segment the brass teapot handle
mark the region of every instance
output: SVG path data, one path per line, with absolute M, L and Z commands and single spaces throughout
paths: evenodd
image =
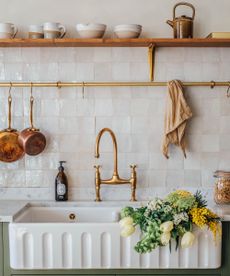
M 176 9 L 178 6 L 182 6 L 182 5 L 190 7 L 193 11 L 192 19 L 194 20 L 195 14 L 195 7 L 191 4 L 187 2 L 180 2 L 176 4 L 173 9 L 173 21 L 176 17 L 175 18 L 176 13 Z

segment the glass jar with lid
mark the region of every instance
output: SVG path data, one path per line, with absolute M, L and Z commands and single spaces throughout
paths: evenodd
M 214 173 L 214 177 L 218 178 L 216 179 L 214 195 L 214 199 L 217 204 L 230 204 L 230 172 L 224 171 L 217 171 Z

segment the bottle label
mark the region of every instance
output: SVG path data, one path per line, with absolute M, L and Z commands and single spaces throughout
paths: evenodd
M 60 197 L 61 196 L 65 195 L 66 191 L 66 187 L 65 184 L 61 183 L 60 182 L 57 186 L 57 193 Z

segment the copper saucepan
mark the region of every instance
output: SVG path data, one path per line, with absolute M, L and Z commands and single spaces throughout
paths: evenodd
M 12 98 L 10 92 L 12 86 L 10 86 L 9 94 L 8 99 L 8 128 L 0 132 L 0 161 L 7 162 L 13 162 L 18 160 L 23 157 L 24 153 L 24 152 L 23 148 L 19 145 L 18 140 L 18 135 L 19 135 L 16 129 L 12 129 L 11 126 L 11 110 Z
M 31 83 L 31 87 L 30 106 L 30 127 L 25 129 L 19 133 L 18 141 L 20 145 L 24 150 L 26 154 L 33 156 L 40 154 L 45 148 L 46 144 L 46 140 L 45 135 L 41 133 L 39 129 L 35 128 L 33 124 L 33 108 L 34 98 L 32 95 L 32 85 Z

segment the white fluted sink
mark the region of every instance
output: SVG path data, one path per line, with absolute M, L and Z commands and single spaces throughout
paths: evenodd
M 175 250 L 175 244 L 173 241 L 171 253 L 168 246 L 156 249 L 150 253 L 141 255 L 135 252 L 134 247 L 136 243 L 140 238 L 141 233 L 138 228 L 131 237 L 125 238 L 120 238 L 119 215 L 121 207 L 95 204 L 90 207 L 84 206 L 79 207 L 69 205 L 47 206 L 29 206 L 19 213 L 9 225 L 10 257 L 10 263 L 12 268 L 17 269 L 54 269 L 109 268 L 196 268 L 204 269 L 211 268 L 218 268 L 221 264 L 221 243 L 215 244 L 211 233 L 207 230 L 195 229 L 196 242 L 191 248 Z

